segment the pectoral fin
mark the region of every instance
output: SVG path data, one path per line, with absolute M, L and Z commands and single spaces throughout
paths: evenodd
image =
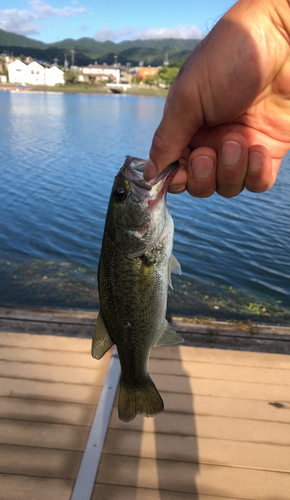
M 165 320 L 164 325 L 164 329 L 155 346 L 168 345 L 185 342 L 184 341 L 184 339 L 175 332 L 175 331 L 167 321 L 168 320 Z
M 114 344 L 110 337 L 104 322 L 101 311 L 100 311 L 98 316 L 97 321 L 94 332 L 92 343 L 92 347 L 91 352 L 93 357 L 100 360 L 103 356 L 112 346 Z
M 171 288 L 172 289 L 173 289 L 171 277 L 171 273 L 182 275 L 181 265 L 180 264 L 173 254 L 172 254 L 168 264 L 168 283 Z

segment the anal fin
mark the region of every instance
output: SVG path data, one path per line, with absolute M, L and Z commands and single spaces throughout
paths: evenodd
M 105 325 L 101 311 L 100 310 L 97 320 L 94 332 L 92 343 L 92 347 L 91 352 L 93 357 L 97 359 L 101 359 L 106 352 L 111 348 L 114 343 L 110 337 L 110 336 Z
M 163 332 L 160 336 L 155 346 L 168 345 L 170 345 L 184 342 L 184 339 L 178 334 L 175 331 L 167 321 L 166 319 L 164 323 L 164 328 Z

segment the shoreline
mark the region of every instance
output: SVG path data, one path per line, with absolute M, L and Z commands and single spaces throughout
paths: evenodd
M 244 324 L 213 320 L 206 322 L 187 321 L 189 319 L 176 316 L 171 318 L 170 322 L 175 330 L 179 333 L 184 340 L 184 345 L 205 348 L 254 352 L 274 353 L 286 355 L 290 355 L 290 327 L 277 325 L 257 324 Z M 16 334 L 23 334 L 28 333 L 36 335 L 45 335 L 78 338 L 91 338 L 98 314 L 98 310 L 63 309 L 55 308 L 14 308 L 0 306 L 0 332 L 12 331 Z
M 0 91 L 9 91 L 22 93 L 33 92 L 52 92 L 74 94 L 93 94 L 114 95 L 114 93 L 104 86 L 86 86 L 82 85 L 62 86 L 56 86 L 50 87 L 42 85 L 36 86 L 28 86 L 24 88 L 20 88 L 18 84 L 11 84 L 0 84 Z M 143 97 L 166 97 L 169 89 L 150 88 L 149 86 L 143 86 L 136 85 L 120 94 L 125 95 L 133 95 Z

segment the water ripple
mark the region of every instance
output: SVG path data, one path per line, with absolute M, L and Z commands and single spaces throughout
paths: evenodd
M 0 214 L 0 259 L 46 259 L 68 262 L 96 268 L 100 252 L 105 216 L 113 179 L 126 154 L 147 158 L 152 136 L 162 114 L 164 99 L 135 97 L 123 95 L 81 95 L 34 93 L 21 94 L 2 92 L 0 96 L 0 129 L 3 146 L 0 151 L 1 171 Z M 245 192 L 230 201 L 217 195 L 205 200 L 195 199 L 185 193 L 177 196 L 168 195 L 168 204 L 175 222 L 175 238 L 174 251 L 182 266 L 185 276 L 205 283 L 209 281 L 246 290 L 259 296 L 290 301 L 290 276 L 289 261 L 290 231 L 289 220 L 290 154 L 284 160 L 275 186 L 268 193 L 258 194 Z

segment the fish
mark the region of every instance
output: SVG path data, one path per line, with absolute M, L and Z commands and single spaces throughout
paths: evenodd
M 178 170 L 178 162 L 171 164 L 154 179 L 148 182 L 143 177 L 145 160 L 126 155 L 124 164 L 115 177 L 109 202 L 98 269 L 98 285 L 100 301 L 100 307 L 92 342 L 92 357 L 99 359 L 115 344 L 117 348 L 121 369 L 118 409 L 119 419 L 125 422 L 133 420 L 138 414 L 151 417 L 163 411 L 164 403 L 147 370 L 147 365 L 151 349 L 156 346 L 179 343 L 184 341 L 166 320 L 167 297 L 168 285 L 172 287 L 171 272 L 181 274 L 181 266 L 172 254 L 174 225 L 166 204 L 167 187 Z

